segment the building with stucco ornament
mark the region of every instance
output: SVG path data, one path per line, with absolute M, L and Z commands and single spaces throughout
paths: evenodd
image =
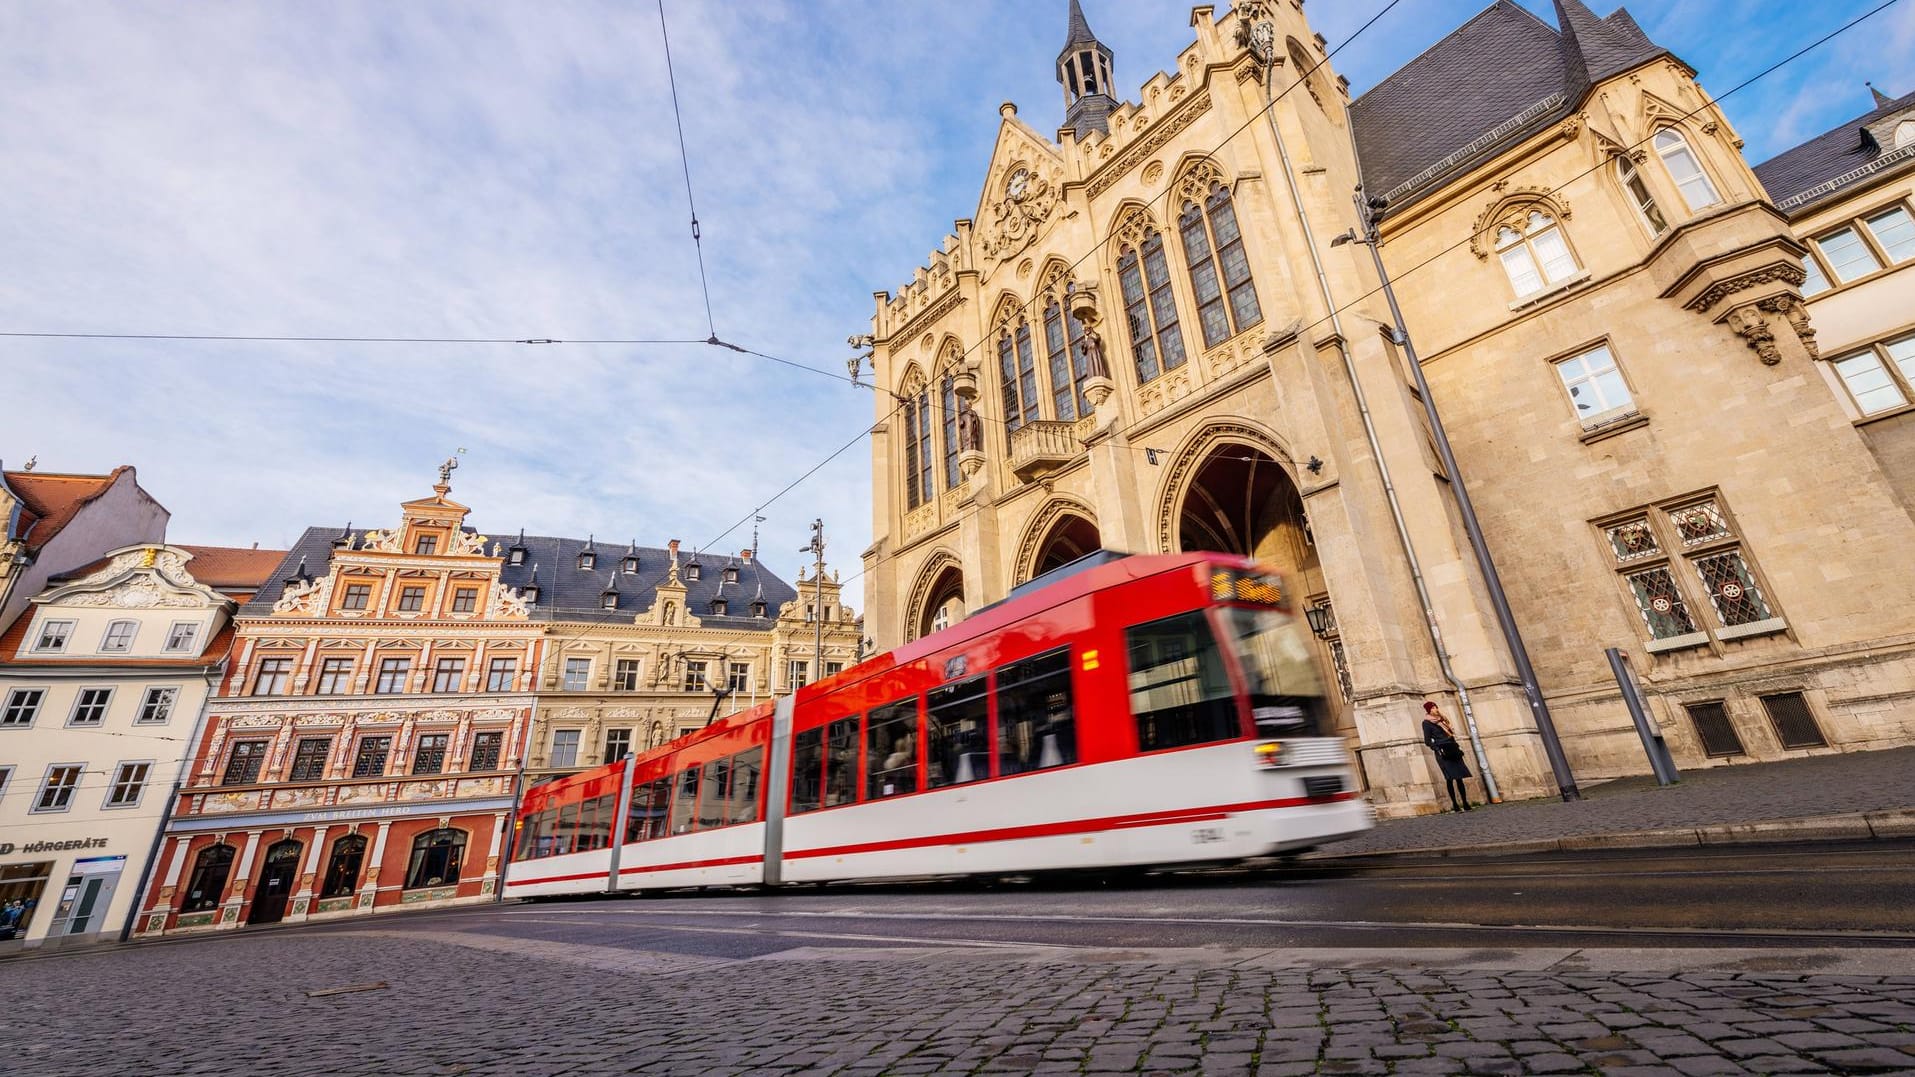
M 1620 10 L 1600 18 L 1579 0 L 1557 0 L 1553 24 L 1502 0 L 1355 99 L 1296 1 L 1191 8 L 1194 40 L 1161 71 L 1120 91 L 1122 65 L 1071 0 L 1056 69 L 1066 108 L 1051 130 L 1006 102 L 977 203 L 900 289 L 876 294 L 871 361 L 878 386 L 868 634 L 883 648 L 930 633 L 1089 550 L 1217 550 L 1257 557 L 1289 573 L 1305 605 L 1319 608 L 1318 658 L 1376 806 L 1387 815 L 1431 810 L 1438 781 L 1417 729 L 1426 698 L 1467 721 L 1505 798 L 1558 792 L 1542 730 L 1553 724 L 1569 769 L 1583 781 L 1647 772 L 1648 762 L 1603 652 L 1621 647 L 1646 693 L 1651 720 L 1683 766 L 1905 744 L 1915 737 L 1915 574 L 1905 568 L 1915 525 L 1857 418 L 1802 298 L 1805 244 L 1741 153 L 1741 141 L 1689 69 Z M 1457 497 L 1365 239 L 1371 226 L 1541 691 L 1527 692 L 1459 513 Z

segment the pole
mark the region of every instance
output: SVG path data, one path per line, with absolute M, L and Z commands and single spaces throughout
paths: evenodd
M 815 635 L 813 666 L 809 680 L 814 683 L 821 679 L 823 674 L 822 641 L 824 618 L 824 610 L 822 600 L 822 573 L 824 565 L 824 540 L 822 520 L 815 517 L 812 525 L 813 537 L 808 548 L 814 555 L 814 615 Z
M 1356 197 L 1358 213 L 1364 229 L 1361 241 L 1369 248 L 1393 320 L 1397 343 L 1403 348 L 1441 460 L 1450 483 L 1468 539 L 1490 597 L 1503 636 L 1515 664 L 1542 741 L 1546 755 L 1564 801 L 1578 801 L 1580 795 L 1501 582 L 1462 475 L 1409 334 L 1389 275 L 1380 254 L 1379 231 L 1374 212 L 1359 187 Z
M 190 748 L 189 755 L 182 764 L 180 773 L 176 778 L 152 842 L 126 919 L 119 933 L 118 941 L 124 943 L 128 941 L 141 913 L 141 904 L 156 870 L 158 861 L 174 809 L 183 788 L 185 774 L 191 763 Z
M 1647 716 L 1640 690 L 1620 648 L 1611 647 L 1605 650 L 1605 654 L 1659 785 L 1666 786 L 1677 783 L 1680 779 L 1663 738 L 1654 730 Z

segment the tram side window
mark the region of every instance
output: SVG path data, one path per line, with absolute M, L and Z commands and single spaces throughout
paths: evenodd
M 1236 701 L 1210 625 L 1203 612 L 1197 611 L 1133 627 L 1126 630 L 1131 708 L 1137 728 L 1140 750 L 1145 752 L 1235 739 L 1243 734 Z
M 672 836 L 690 832 L 693 828 L 695 807 L 699 790 L 699 769 L 693 768 L 679 773 L 674 781 L 675 791 L 670 812 L 669 832 Z
M 999 774 L 1010 775 L 1071 764 L 1077 759 L 1068 647 L 1002 667 L 996 671 L 999 741 Z
M 854 715 L 831 722 L 825 729 L 828 752 L 824 805 L 830 807 L 855 801 L 857 794 L 859 740 L 858 736 L 859 716 Z
M 563 855 L 574 852 L 581 805 L 577 804 L 561 805 L 552 841 L 552 855 Z
M 551 841 L 555 813 L 550 808 L 526 817 L 515 852 L 515 860 L 535 859 L 551 855 Z
M 824 756 L 824 728 L 815 728 L 797 733 L 793 739 L 791 782 L 792 786 L 790 812 L 794 815 L 816 810 L 822 806 L 822 780 Z
M 866 800 L 917 792 L 918 734 L 918 708 L 916 698 L 911 698 L 875 709 L 868 715 L 866 735 Z
M 616 809 L 616 795 L 605 795 L 586 802 L 586 813 L 582 816 L 578 850 L 585 851 L 609 847 L 613 819 Z
M 590 851 L 598 847 L 595 842 L 597 822 L 598 804 L 596 799 L 582 801 L 579 806 L 579 822 L 574 848 L 575 852 Z
M 712 829 L 726 825 L 728 818 L 728 801 L 732 794 L 731 783 L 731 767 L 729 759 L 712 760 L 704 764 L 701 788 L 702 793 L 696 814 L 696 830 Z
M 625 842 L 630 843 L 649 840 L 663 835 L 663 825 L 669 803 L 669 780 L 661 779 L 648 782 L 636 783 L 632 790 L 626 823 Z
M 927 697 L 928 732 L 927 753 L 927 788 L 936 788 L 979 780 L 989 776 L 988 716 L 988 679 L 982 675 L 931 690 Z
M 731 768 L 731 788 L 729 824 L 757 822 L 760 785 L 763 767 L 764 749 L 758 746 L 733 757 Z

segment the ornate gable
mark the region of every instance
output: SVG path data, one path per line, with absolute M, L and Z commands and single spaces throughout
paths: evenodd
M 232 601 L 194 579 L 185 566 L 192 554 L 170 546 L 137 546 L 115 551 L 105 566 L 83 578 L 52 589 L 32 600 L 37 603 L 80 607 L 151 608 L 231 608 Z
M 1016 117 L 1016 108 L 1008 103 L 1000 109 L 1003 118 L 977 211 L 977 241 L 981 270 L 1005 262 L 1027 248 L 1056 221 L 1066 169 L 1058 148 Z

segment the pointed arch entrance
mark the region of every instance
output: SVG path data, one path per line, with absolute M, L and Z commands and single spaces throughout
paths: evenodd
M 964 576 L 957 558 L 945 551 L 932 557 L 921 571 L 911 593 L 911 601 L 907 607 L 905 625 L 907 639 L 916 639 L 940 630 L 962 619 L 966 614 Z
M 1101 535 L 1092 510 L 1081 502 L 1059 497 L 1040 508 L 1025 529 L 1017 554 L 1017 580 L 1020 584 L 1102 548 Z

